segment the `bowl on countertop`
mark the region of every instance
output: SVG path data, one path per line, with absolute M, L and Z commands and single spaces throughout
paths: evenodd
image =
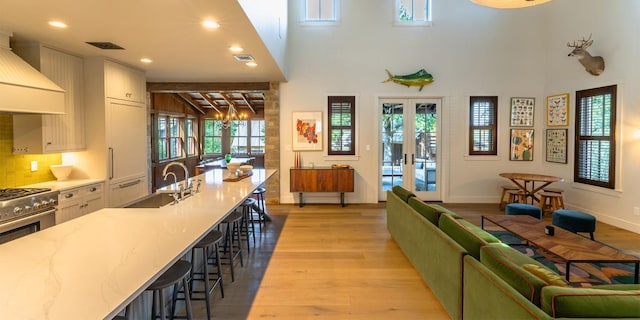
M 72 171 L 73 167 L 73 165 L 69 164 L 61 164 L 57 165 L 51 165 L 50 168 L 51 171 L 58 181 L 64 181 L 68 180 L 69 176 Z
M 237 162 L 231 162 L 226 164 L 227 168 L 231 173 L 232 173 L 236 172 L 239 168 L 241 164 Z
M 253 166 L 251 165 L 242 165 L 238 168 L 244 173 L 242 174 L 251 174 L 252 172 Z

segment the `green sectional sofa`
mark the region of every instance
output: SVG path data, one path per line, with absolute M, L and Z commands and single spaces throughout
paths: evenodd
M 387 193 L 387 227 L 393 238 L 439 300 L 452 319 L 581 319 L 640 318 L 640 285 L 606 285 L 583 288 L 570 287 L 563 278 L 535 260 L 504 244 L 490 234 L 442 206 L 424 203 L 407 190 L 397 186 Z

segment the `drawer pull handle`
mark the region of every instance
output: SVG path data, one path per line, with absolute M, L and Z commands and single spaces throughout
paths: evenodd
M 119 185 L 119 188 L 125 188 L 133 186 L 140 183 L 142 181 L 139 179 L 137 180 L 122 184 Z
M 95 187 L 93 187 L 89 189 L 90 192 L 94 192 L 98 189 Z
M 73 197 L 73 193 L 67 193 L 69 194 L 65 194 L 64 196 L 67 200 L 68 199 Z

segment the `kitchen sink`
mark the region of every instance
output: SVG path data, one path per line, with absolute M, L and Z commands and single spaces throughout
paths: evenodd
M 127 208 L 159 208 L 172 203 L 174 199 L 171 193 L 154 193 L 137 200 L 137 201 L 125 207 Z

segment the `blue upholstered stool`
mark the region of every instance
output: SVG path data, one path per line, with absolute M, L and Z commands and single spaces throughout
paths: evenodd
M 594 240 L 593 232 L 595 232 L 596 224 L 596 218 L 589 214 L 582 212 L 574 210 L 555 210 L 552 215 L 552 224 L 554 225 L 575 233 L 582 232 L 589 233 L 591 240 Z
M 529 215 L 538 219 L 542 219 L 542 210 L 537 206 L 528 204 L 520 203 L 511 203 L 506 205 L 505 210 L 505 215 Z

